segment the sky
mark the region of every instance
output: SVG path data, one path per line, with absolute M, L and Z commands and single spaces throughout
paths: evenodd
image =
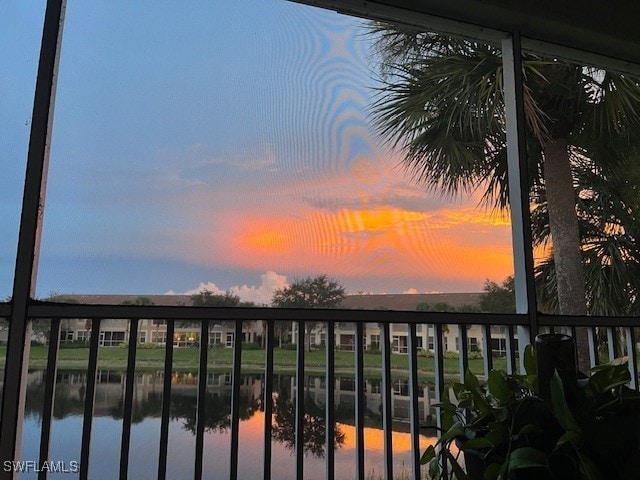
M 243 299 L 268 304 L 273 291 L 297 279 L 326 273 L 344 285 L 348 293 L 480 292 L 485 279 L 500 281 L 513 272 L 509 219 L 478 207 L 478 197 L 447 199 L 413 184 L 401 167 L 401 155 L 385 145 L 374 129 L 371 106 L 376 97 L 376 59 L 364 21 L 280 0 L 245 0 L 236 2 L 202 1 L 180 8 L 173 2 L 69 2 L 67 8 L 55 109 L 37 291 L 39 299 L 51 293 L 191 293 L 205 288 L 217 292 L 232 291 Z M 0 107 L 0 122 L 6 174 L 0 180 L 2 212 L 10 226 L 0 237 L 0 296 L 10 292 L 24 163 L 43 3 L 11 1 L 0 6 L 7 25 L 17 25 L 1 33 L 0 44 L 16 47 L 0 50 L 0 59 L 12 69 L 0 73 L 0 88 L 8 94 Z

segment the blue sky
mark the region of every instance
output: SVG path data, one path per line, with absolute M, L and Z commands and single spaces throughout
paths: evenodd
M 240 2 L 192 2 L 187 9 L 170 2 L 68 2 L 63 40 L 37 293 L 40 298 L 50 293 L 183 293 L 197 288 L 234 289 L 255 300 L 269 297 L 269 291 L 297 277 L 326 273 L 345 283 L 348 291 L 394 292 L 413 291 L 479 291 L 486 277 L 500 280 L 512 271 L 508 223 L 477 210 L 475 199 L 446 200 L 426 193 L 404 178 L 397 154 L 382 146 L 372 127 L 370 108 L 375 92 L 375 57 L 361 21 L 280 0 L 244 0 Z M 12 193 L 2 198 L 3 214 L 18 226 L 7 210 L 16 210 L 24 167 L 25 143 L 35 67 L 41 4 L 10 4 L 24 18 L 22 24 L 3 34 L 17 49 L 0 54 L 0 59 L 16 67 L 0 84 L 10 100 L 3 108 L 2 118 L 11 120 L 7 151 L 15 158 L 3 183 Z M 16 233 L 0 237 L 1 263 L 12 263 Z M 12 277 L 1 271 L 0 295 Z

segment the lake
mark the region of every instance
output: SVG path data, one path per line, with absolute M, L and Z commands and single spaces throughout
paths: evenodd
M 118 474 L 126 374 L 118 371 L 98 370 L 88 478 L 97 480 L 117 478 Z M 136 372 L 133 402 L 129 475 L 133 479 L 156 479 L 161 419 L 163 373 L 159 372 Z M 174 372 L 172 376 L 167 471 L 167 479 L 193 478 L 194 470 L 197 393 L 197 372 Z M 229 471 L 232 375 L 230 371 L 208 372 L 205 424 L 203 478 L 215 480 L 228 479 Z M 50 455 L 50 460 L 69 462 L 80 460 L 86 372 L 58 370 Z M 263 374 L 242 374 L 239 443 L 239 479 L 262 478 L 263 472 L 264 414 L 262 408 L 262 396 L 265 379 Z M 293 375 L 275 374 L 273 380 L 272 477 L 279 480 L 295 479 L 294 429 L 296 387 Z M 325 377 L 307 376 L 305 380 L 305 479 L 325 479 L 325 474 Z M 355 378 L 339 375 L 335 380 L 336 448 L 335 452 L 336 480 L 355 479 Z M 365 423 L 365 465 L 371 479 L 382 478 L 383 448 L 381 380 L 365 379 L 366 404 Z M 404 478 L 411 469 L 408 384 L 406 378 L 394 378 L 392 384 L 393 442 L 395 478 Z M 44 371 L 36 370 L 29 373 L 21 460 L 37 460 L 41 427 L 41 411 L 44 394 Z M 429 423 L 433 412 L 433 385 L 420 384 L 419 413 L 421 424 Z M 421 436 L 421 450 L 436 441 L 433 437 Z M 78 478 L 76 473 L 55 473 L 50 478 Z M 36 473 L 21 474 L 21 479 L 37 478 Z

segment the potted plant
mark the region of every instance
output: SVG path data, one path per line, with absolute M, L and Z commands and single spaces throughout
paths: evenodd
M 640 470 L 640 393 L 625 386 L 630 380 L 626 358 L 594 368 L 590 377 L 569 385 L 555 372 L 550 383 L 550 398 L 544 399 L 539 395 L 535 353 L 531 347 L 527 347 L 525 354 L 526 375 L 510 375 L 498 370 L 491 371 L 486 382 L 482 383 L 470 371 L 466 372 L 464 383 L 456 383 L 449 386 L 446 399 L 439 404 L 442 433 L 435 446 L 430 446 L 422 457 L 422 464 L 428 464 L 431 479 L 479 479 L 486 480 L 509 479 L 523 480 L 530 479 L 638 479 Z

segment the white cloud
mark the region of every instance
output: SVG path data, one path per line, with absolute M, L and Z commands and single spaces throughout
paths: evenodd
M 287 277 L 272 271 L 268 271 L 260 276 L 261 282 L 259 286 L 251 285 L 233 286 L 228 289 L 231 293 L 240 297 L 241 301 L 250 301 L 259 305 L 264 304 L 270 304 L 275 291 L 287 286 Z M 186 291 L 180 294 L 187 295 L 193 295 L 205 291 L 209 291 L 215 294 L 223 294 L 227 291 L 220 289 L 214 282 L 201 282 L 196 288 Z M 168 295 L 176 295 L 175 291 L 171 290 L 165 293 Z
M 275 291 L 287 286 L 287 277 L 272 271 L 269 271 L 261 275 L 261 284 L 258 286 L 250 286 L 244 285 L 231 287 L 230 290 L 235 295 L 239 296 L 242 301 L 251 301 L 257 304 L 270 304 Z
M 410 288 L 403 292 L 405 294 L 417 294 L 420 292 L 415 288 Z
M 209 282 L 201 282 L 196 288 L 188 290 L 184 292 L 179 293 L 173 290 L 170 290 L 164 293 L 166 295 L 192 295 L 200 293 L 206 291 L 216 294 L 223 294 L 226 292 L 218 288 L 215 283 Z

